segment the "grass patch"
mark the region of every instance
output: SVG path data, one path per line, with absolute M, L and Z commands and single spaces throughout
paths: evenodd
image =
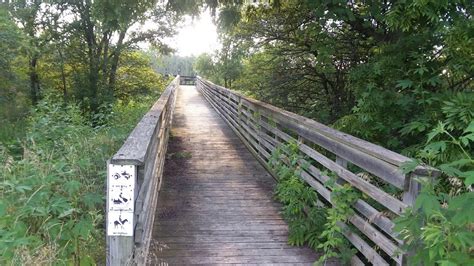
M 0 172 L 2 173 L 0 181 L 0 265 L 25 265 L 29 264 L 68 265 L 73 264 L 78 265 L 105 264 L 105 192 L 106 161 L 122 144 L 126 137 L 153 102 L 153 98 L 144 98 L 139 102 L 117 103 L 113 108 L 112 115 L 108 114 L 107 124 L 95 128 L 84 117 L 78 106 L 74 105 L 65 106 L 46 99 L 39 104 L 21 127 L 25 129 L 19 134 L 4 129 L 0 145 Z M 9 147 L 16 142 L 20 149 L 15 151 Z M 5 128 L 17 126 L 7 124 Z

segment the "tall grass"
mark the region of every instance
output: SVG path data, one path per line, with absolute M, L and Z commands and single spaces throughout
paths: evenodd
M 101 118 L 107 118 L 106 123 L 99 127 L 92 127 L 90 122 L 85 119 L 78 106 L 71 104 L 65 106 L 61 103 L 47 99 L 38 104 L 25 123 L 21 132 L 9 131 L 10 125 L 2 125 L 2 136 L 0 146 L 0 265 L 16 265 L 20 264 L 49 265 L 53 264 L 64 265 L 80 265 L 103 264 L 105 255 L 104 217 L 105 203 L 105 162 L 120 146 L 133 127 L 150 106 L 155 97 L 148 97 L 137 102 L 131 101 L 126 104 L 119 102 L 113 106 L 112 113 L 104 114 Z M 15 152 L 8 148 L 9 140 L 15 139 L 15 135 L 21 138 L 19 143 L 21 154 L 13 156 Z

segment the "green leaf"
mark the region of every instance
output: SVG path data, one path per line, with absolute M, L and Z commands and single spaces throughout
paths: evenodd
M 88 237 L 93 225 L 92 226 L 92 221 L 88 220 L 90 219 L 84 219 L 84 218 L 78 222 L 74 227 L 73 230 L 72 230 L 75 236 L 79 236 L 85 238 L 87 238 Z
M 474 184 L 474 171 L 467 171 L 469 172 L 465 172 L 461 175 L 465 178 L 464 184 L 465 183 L 466 186 L 470 186 Z
M 427 149 L 431 149 L 438 152 L 443 152 L 445 151 L 447 146 L 445 141 L 436 141 L 438 142 L 433 142 L 426 146 L 425 148 Z
M 471 121 L 467 128 L 463 131 L 466 133 L 470 132 L 473 133 L 474 133 L 474 121 Z
M 83 201 L 86 206 L 91 209 L 95 207 L 94 206 L 98 205 L 103 204 L 104 199 L 102 195 L 95 193 L 88 193 L 83 196 Z
M 437 126 L 428 134 L 427 144 L 428 143 L 435 137 L 440 134 L 444 133 L 445 131 L 445 127 L 444 123 L 440 122 L 439 122 Z
M 460 140 L 463 145 L 464 146 L 468 146 L 470 142 L 474 142 L 474 133 L 470 133 L 470 134 L 460 137 Z
M 461 171 L 457 168 L 450 166 L 452 165 L 446 164 L 442 164 L 441 166 L 440 164 L 438 168 L 446 174 L 450 176 L 458 177 L 462 175 L 462 171 Z
M 404 89 L 409 88 L 413 86 L 413 82 L 410 80 L 404 79 L 406 80 L 398 80 L 397 83 L 396 87 L 398 87 L 402 89 Z
M 460 232 L 456 234 L 457 239 L 460 241 L 461 245 L 465 247 L 469 247 L 474 246 L 474 233 L 472 232 Z
M 28 191 L 32 190 L 32 187 L 31 186 L 23 185 L 18 185 L 20 186 L 15 186 L 15 190 L 22 193 L 26 191 Z
M 464 166 L 469 165 L 473 163 L 473 161 L 469 159 L 463 159 L 465 158 L 457 160 L 444 164 L 446 165 L 459 168 Z
M 441 265 L 439 266 L 457 266 L 459 265 L 455 263 L 448 260 L 441 260 L 437 262 Z
M 404 135 L 414 134 L 419 133 L 425 131 L 428 125 L 426 122 L 417 121 L 413 121 L 403 126 L 403 127 L 400 131 L 401 134 Z
M 414 159 L 413 160 L 405 162 L 400 165 L 400 170 L 405 174 L 407 174 L 415 170 L 416 168 L 420 163 L 418 160 Z
M 439 203 L 436 197 L 427 193 L 421 193 L 416 199 L 414 207 L 417 209 L 423 209 L 425 213 L 431 213 L 436 210 L 439 210 Z
M 65 190 L 69 193 L 67 194 L 72 195 L 74 194 L 81 189 L 82 184 L 78 181 L 74 180 L 70 180 L 64 184 Z
M 59 215 L 58 217 L 59 219 L 63 218 L 72 214 L 75 210 L 76 209 L 72 208 L 67 210 L 66 210 Z

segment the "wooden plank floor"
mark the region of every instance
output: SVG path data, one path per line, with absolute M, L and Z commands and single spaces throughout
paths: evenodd
M 281 206 L 272 199 L 273 179 L 252 155 L 238 138 L 193 86 L 182 86 L 179 90 L 163 180 L 155 220 L 153 238 L 148 260 L 149 265 L 227 264 L 311 264 L 318 258 L 317 254 L 307 248 L 292 247 L 287 244 L 288 227 L 279 212 Z

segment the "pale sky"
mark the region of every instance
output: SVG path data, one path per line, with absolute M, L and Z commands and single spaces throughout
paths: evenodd
M 193 19 L 190 17 L 186 18 L 182 28 L 178 30 L 178 34 L 173 38 L 165 42 L 169 45 L 176 50 L 176 54 L 182 56 L 197 56 L 203 53 L 212 53 L 220 47 L 217 34 L 216 27 L 213 23 L 210 13 L 207 10 L 200 15 L 202 16 Z

